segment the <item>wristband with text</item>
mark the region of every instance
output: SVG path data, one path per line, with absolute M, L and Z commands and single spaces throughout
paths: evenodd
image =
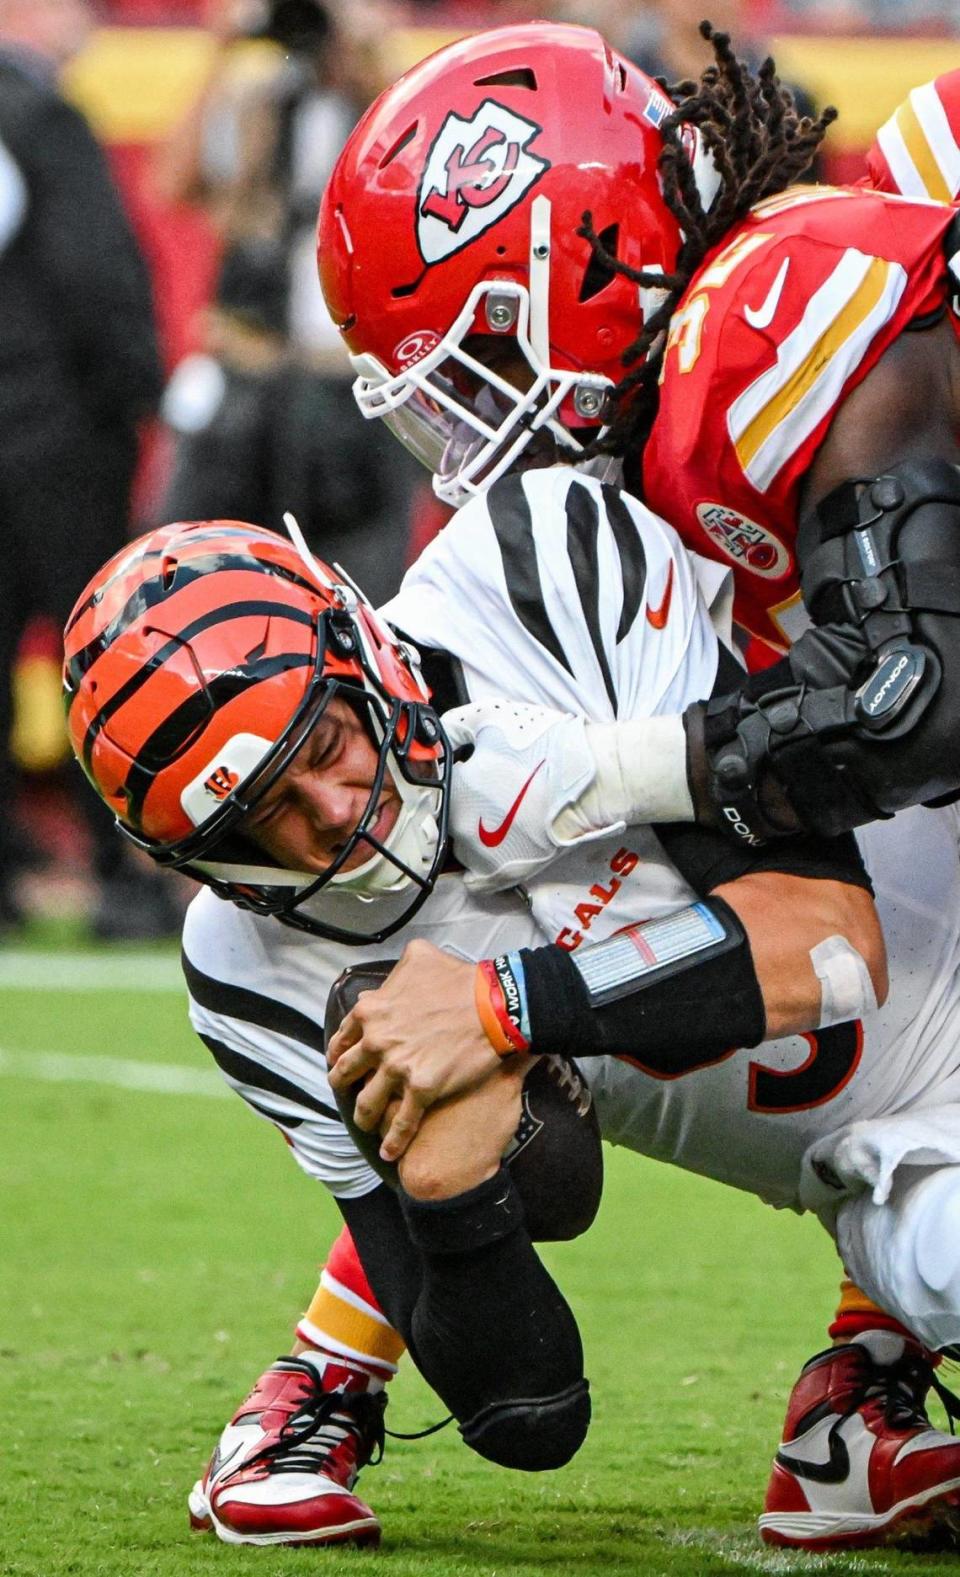
M 475 978 L 475 1002 L 482 1027 L 493 1048 L 501 1057 L 530 1050 L 530 1031 L 523 966 L 518 952 L 480 961 Z

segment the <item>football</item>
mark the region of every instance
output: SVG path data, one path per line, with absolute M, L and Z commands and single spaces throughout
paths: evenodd
M 591 1091 L 573 1059 L 552 1055 L 535 1059 L 524 1081 L 520 1122 L 504 1156 L 524 1206 L 527 1227 L 534 1242 L 572 1239 L 586 1231 L 596 1216 L 602 1192 L 603 1166 L 599 1126 Z M 377 961 L 347 968 L 337 979 L 329 996 L 325 1019 L 325 1039 L 327 1044 L 362 992 L 378 989 L 396 961 Z M 400 1187 L 396 1164 L 383 1161 L 379 1154 L 379 1134 L 361 1131 L 353 1119 L 358 1084 L 336 1092 L 337 1105 L 356 1145 L 378 1175 L 395 1188 Z

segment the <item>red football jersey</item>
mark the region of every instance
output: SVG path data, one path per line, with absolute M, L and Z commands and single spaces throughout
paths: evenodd
M 663 368 L 660 407 L 643 460 L 644 497 L 652 509 L 669 519 L 690 548 L 735 566 L 735 618 L 751 634 L 783 651 L 808 622 L 800 600 L 794 549 L 800 484 L 838 408 L 910 321 L 941 306 L 949 287 L 944 237 L 955 211 L 952 207 L 856 188 L 794 187 L 758 205 L 705 261 L 688 287 L 670 326 Z
M 869 174 L 865 183 L 876 189 L 899 193 L 912 198 L 929 197 L 942 202 L 954 202 L 960 190 L 960 70 L 953 70 L 914 90 L 880 130 L 867 158 Z

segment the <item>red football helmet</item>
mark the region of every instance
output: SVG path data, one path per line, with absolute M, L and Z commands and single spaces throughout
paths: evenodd
M 115 813 L 120 830 L 161 864 L 183 870 L 234 902 L 314 933 L 354 943 L 380 940 L 407 921 L 435 883 L 445 852 L 450 753 L 411 648 L 401 644 L 344 576 L 311 558 L 294 523 L 295 546 L 271 532 L 235 521 L 172 524 L 149 533 L 113 557 L 82 593 L 65 631 L 64 679 L 71 744 L 92 785 Z M 365 811 L 347 843 L 324 873 L 281 870 L 243 834 L 243 820 L 287 767 L 335 696 L 348 701 L 363 722 L 378 752 L 377 772 Z M 399 816 L 382 842 L 373 832 L 388 772 L 401 802 Z M 371 855 L 358 865 L 350 862 L 361 842 Z
M 663 141 L 658 128 L 675 107 L 660 87 L 587 27 L 538 22 L 500 28 L 454 43 L 411 70 L 373 104 L 352 133 L 334 169 L 321 204 L 318 241 L 320 277 L 327 304 L 352 354 L 357 402 L 366 417 L 382 416 L 401 441 L 435 472 L 434 489 L 443 500 L 458 506 L 510 468 L 535 436 L 540 457 L 575 453 L 602 425 L 607 391 L 623 374 L 621 358 L 661 296 L 596 261 L 589 241 L 577 234 L 585 209 L 608 252 L 627 265 L 656 275 L 673 268 L 682 235 L 663 200 L 657 168 Z M 691 130 L 693 165 L 707 201 L 717 187 L 712 163 Z M 509 369 L 497 352 L 497 337 L 511 355 Z

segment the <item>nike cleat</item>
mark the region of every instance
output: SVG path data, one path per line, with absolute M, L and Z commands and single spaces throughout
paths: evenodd
M 379 1544 L 380 1524 L 372 1510 L 351 1491 L 361 1467 L 383 1455 L 385 1396 L 383 1390 L 369 1391 L 369 1375 L 316 1354 L 280 1358 L 265 1372 L 224 1430 L 203 1478 L 196 1484 L 188 1499 L 191 1526 L 198 1531 L 213 1531 L 226 1543 L 262 1545 Z
M 815 1551 L 909 1542 L 941 1545 L 960 1536 L 960 1439 L 932 1427 L 924 1405 L 931 1386 L 941 1398 L 952 1420 L 958 1413 L 958 1401 L 937 1382 L 932 1364 L 918 1345 L 887 1331 L 873 1330 L 858 1336 L 851 1344 L 827 1350 L 811 1359 L 804 1367 L 789 1400 L 784 1438 L 776 1456 L 758 1529 L 767 1543 Z

